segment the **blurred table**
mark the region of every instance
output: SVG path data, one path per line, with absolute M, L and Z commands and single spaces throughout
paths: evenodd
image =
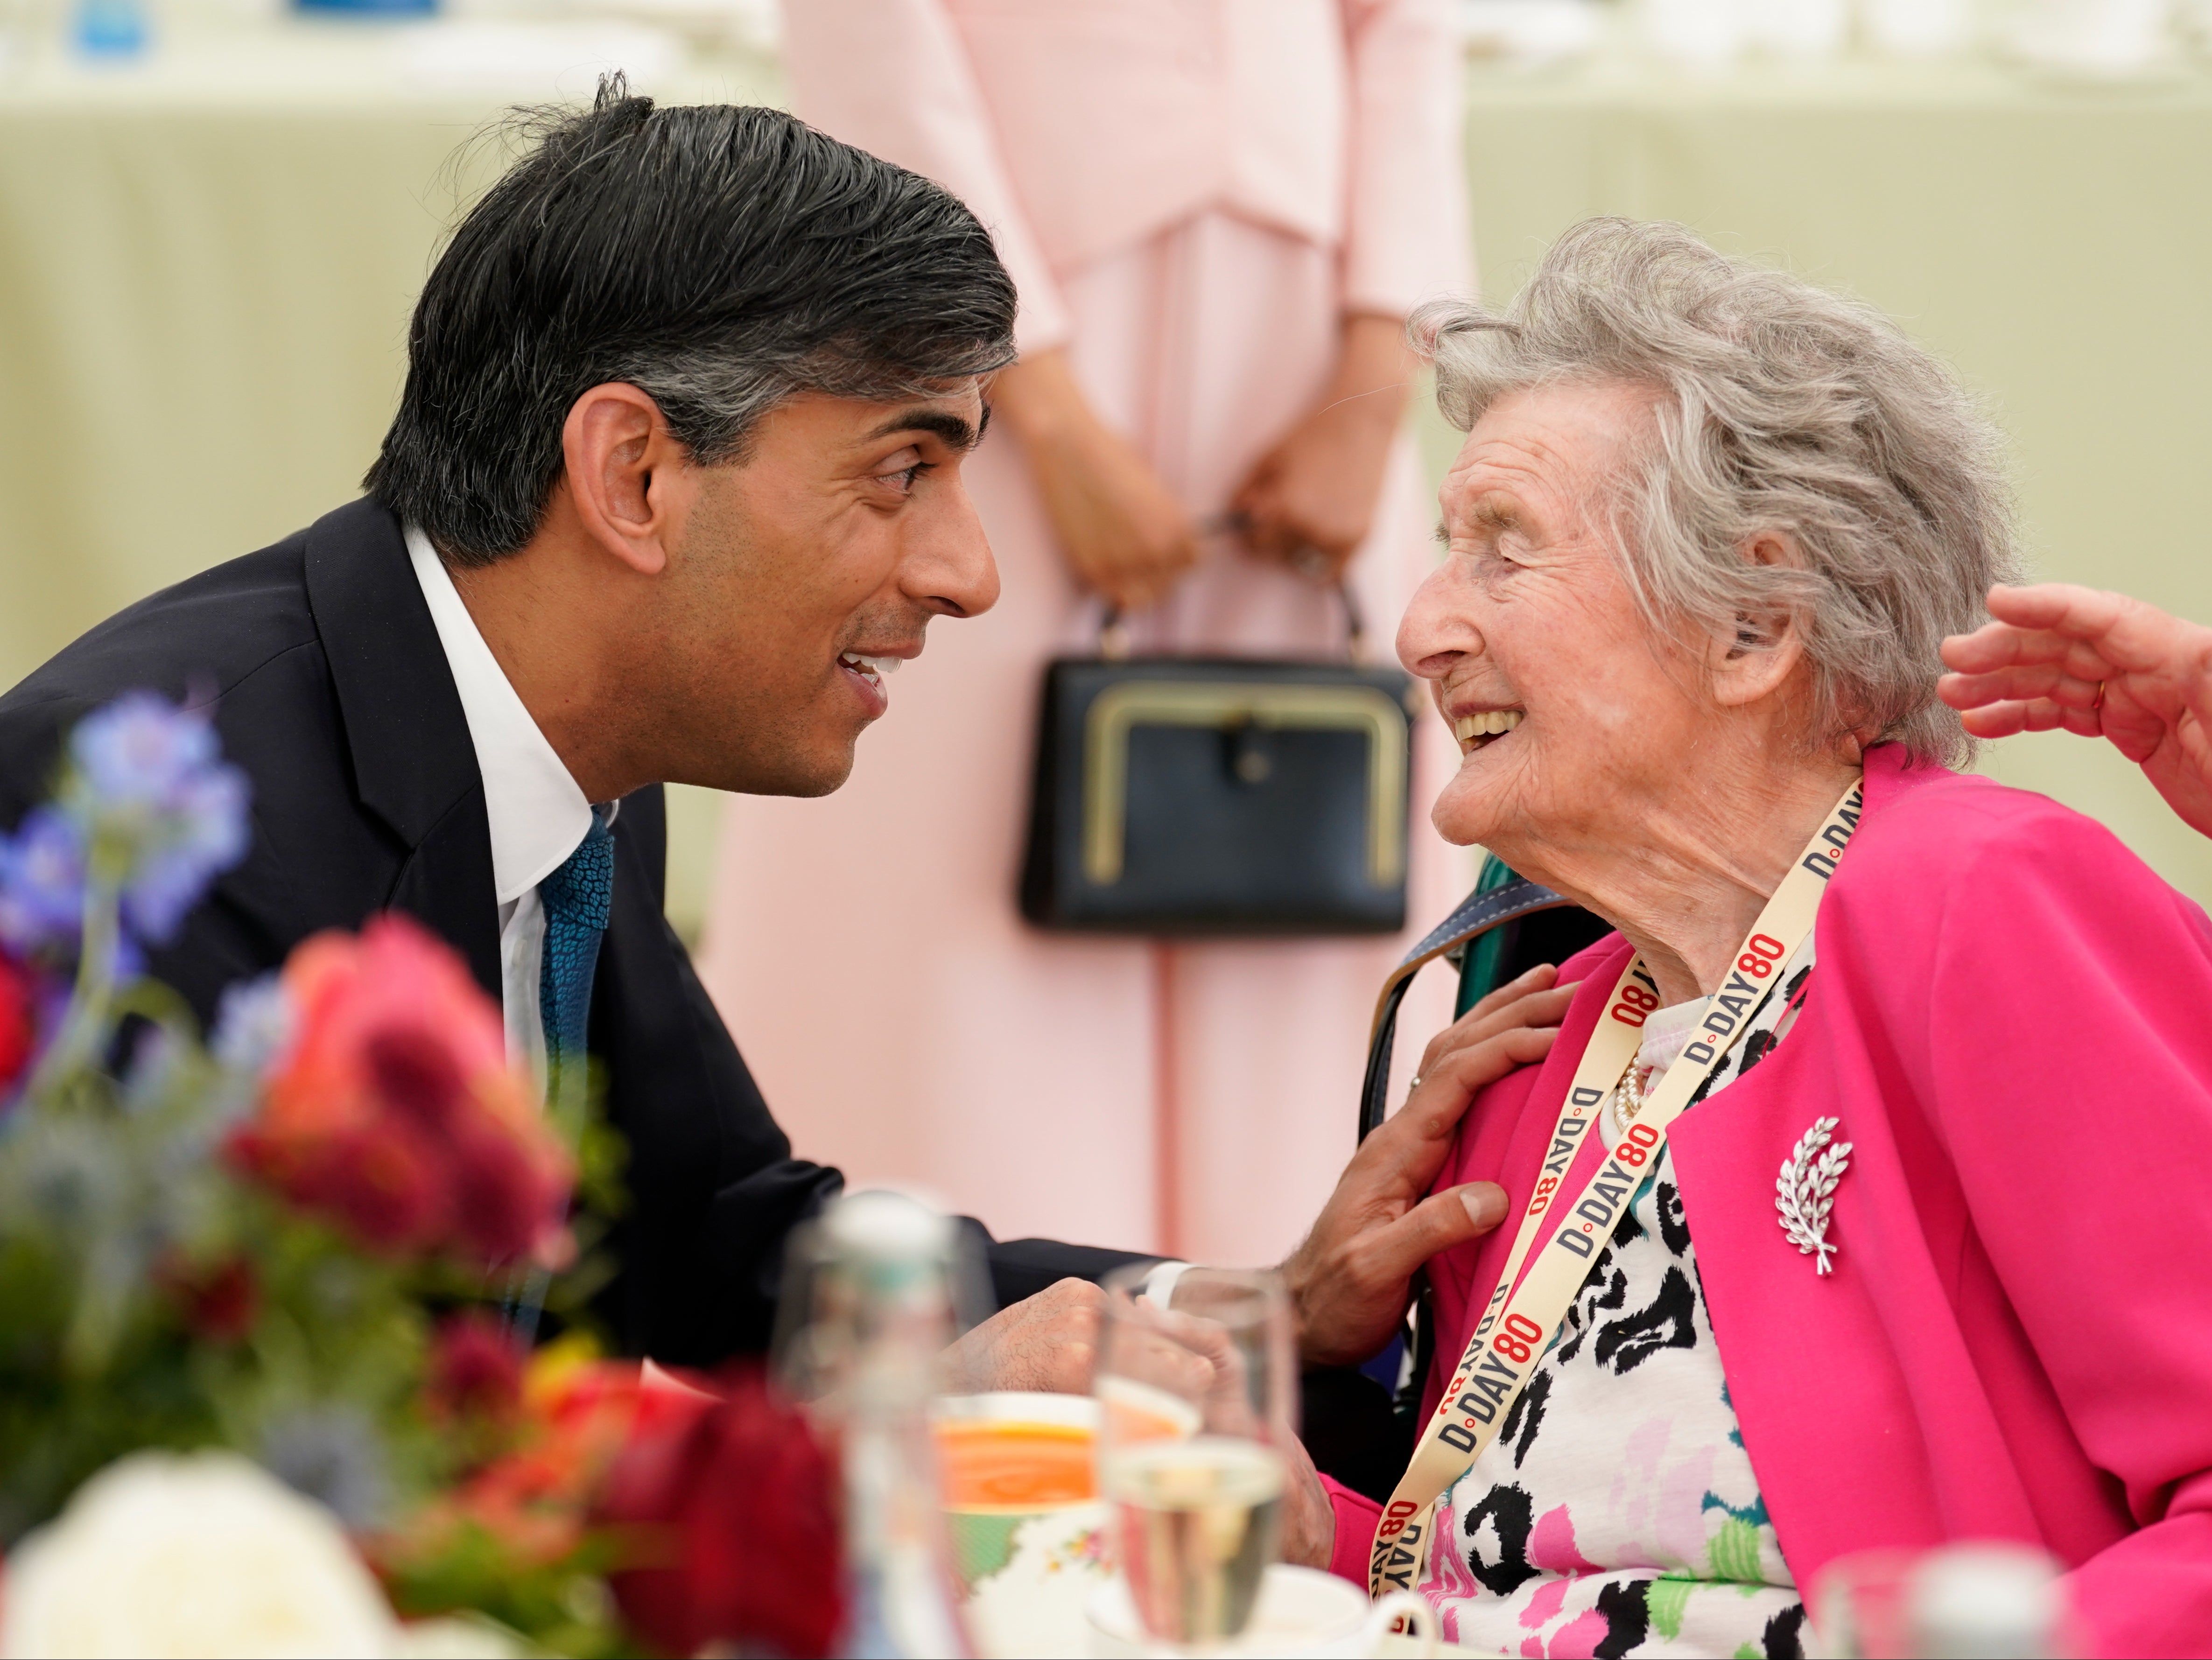
M 1509 297 L 1552 238 L 1578 218 L 1600 212 L 1682 220 L 1729 250 L 1766 256 L 1877 303 L 1953 363 L 1983 396 L 2014 442 L 2026 550 L 2036 575 L 2124 589 L 2207 622 L 2212 614 L 2212 82 L 2194 76 L 2119 86 L 2030 78 L 1997 67 L 1845 65 L 1814 71 L 1749 70 L 1714 80 L 1615 64 L 1588 65 L 1536 80 L 1483 71 L 1471 76 L 1468 141 L 1476 241 L 1487 296 Z M 2199 902 L 2212 901 L 2212 844 L 2187 830 L 2111 746 L 2052 733 L 1985 748 L 1983 769 L 2093 813 Z
M 762 58 L 675 52 L 666 38 L 299 24 L 167 44 L 141 66 L 35 65 L 0 87 L 0 686 L 100 617 L 168 581 L 283 535 L 353 493 L 398 390 L 407 312 L 442 233 L 502 155 L 497 142 L 469 143 L 510 104 L 588 94 L 596 62 L 612 52 L 639 70 L 640 89 L 672 100 L 779 98 L 775 67 Z M 1535 78 L 1470 74 L 1468 141 L 1476 234 L 1490 295 L 1507 297 L 1552 235 L 1590 212 L 1682 218 L 1729 248 L 1772 255 L 1881 304 L 1952 360 L 1987 398 L 2016 442 L 2027 538 L 2039 571 L 2118 587 L 2212 620 L 2212 474 L 2198 454 L 2212 429 L 2212 83 L 2071 87 L 1974 67 L 1748 71 L 1713 81 L 1622 64 L 1593 64 Z M 1989 769 L 2094 812 L 2199 898 L 2212 898 L 2212 848 L 2175 824 L 2137 775 L 2104 746 L 2049 737 L 1998 746 Z M 712 800 L 687 792 L 675 805 L 671 904 L 681 924 L 698 915 Z

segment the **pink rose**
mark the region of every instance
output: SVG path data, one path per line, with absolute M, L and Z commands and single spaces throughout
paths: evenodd
M 258 1115 L 235 1135 L 232 1152 L 245 1168 L 301 1207 L 329 1217 L 366 1246 L 395 1255 L 448 1251 L 495 1263 L 529 1255 L 551 1263 L 566 1246 L 565 1213 L 574 1178 L 573 1163 L 506 1057 L 501 1015 L 453 952 L 410 920 L 395 914 L 373 920 L 357 938 L 329 932 L 303 942 L 287 962 L 283 982 L 296 1012 L 294 1043 L 267 1085 Z

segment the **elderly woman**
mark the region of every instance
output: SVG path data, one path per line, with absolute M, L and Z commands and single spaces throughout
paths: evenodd
M 1388 1220 L 1465 1212 L 1468 1237 L 1428 1261 L 1439 1334 L 1421 1448 L 1388 1505 L 1307 1480 L 1290 1505 L 1293 1550 L 1364 1584 L 1417 1585 L 1468 1646 L 1525 1654 L 1795 1653 L 1805 1638 L 1803 1588 L 1846 1552 L 1984 1537 L 2036 1542 L 2068 1564 L 2075 1607 L 2107 1652 L 2212 1651 L 2212 1280 L 2198 1255 L 2212 1229 L 2212 924 L 2096 824 L 2043 799 L 1955 772 L 1970 744 L 1936 693 L 1940 642 L 1982 621 L 1982 595 L 2013 563 L 1995 436 L 1944 369 L 1869 308 L 1713 252 L 1680 228 L 1596 220 L 1569 232 L 1505 316 L 1455 302 L 1420 314 L 1444 410 L 1470 433 L 1442 492 L 1449 553 L 1405 617 L 1399 650 L 1455 726 L 1464 757 L 1435 822 L 1613 922 L 1619 933 L 1481 1006 L 1431 1045 L 1407 1108 L 1360 1152 L 1333 1203 Z M 1405 1293 L 1329 1217 L 1288 1266 L 1313 1351 L 1380 1346 Z

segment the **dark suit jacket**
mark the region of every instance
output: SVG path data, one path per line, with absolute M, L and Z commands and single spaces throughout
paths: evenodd
M 0 823 L 11 827 L 50 790 L 63 738 L 77 720 L 122 692 L 139 688 L 219 697 L 216 723 L 228 754 L 253 781 L 252 848 L 152 964 L 208 1019 L 226 985 L 276 967 L 301 939 L 329 927 L 352 929 L 385 909 L 407 911 L 452 943 L 495 1000 L 500 996 L 497 909 L 483 789 L 461 705 L 397 521 L 365 499 L 331 513 L 302 532 L 156 594 L 98 626 L 0 698 Z M 837 1171 L 794 1158 L 663 914 L 666 821 L 658 785 L 627 797 L 617 818 L 613 909 L 598 965 L 589 1043 L 607 1078 L 607 1115 L 628 1140 L 630 1207 L 612 1239 L 621 1270 L 601 1310 L 629 1350 L 695 1365 L 763 1347 L 769 1336 L 787 1233 L 842 1188 Z M 1092 1278 L 1133 1256 L 1040 1240 L 988 1243 L 997 1295 L 1011 1302 L 1067 1274 Z

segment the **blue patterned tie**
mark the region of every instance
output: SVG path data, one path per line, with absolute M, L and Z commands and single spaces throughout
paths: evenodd
M 541 1015 L 550 1065 L 556 1068 L 566 1061 L 580 1061 L 586 1054 L 588 1017 L 598 953 L 611 911 L 614 844 L 605 808 L 592 806 L 591 828 L 569 859 L 538 885 L 546 919 L 540 977 Z

